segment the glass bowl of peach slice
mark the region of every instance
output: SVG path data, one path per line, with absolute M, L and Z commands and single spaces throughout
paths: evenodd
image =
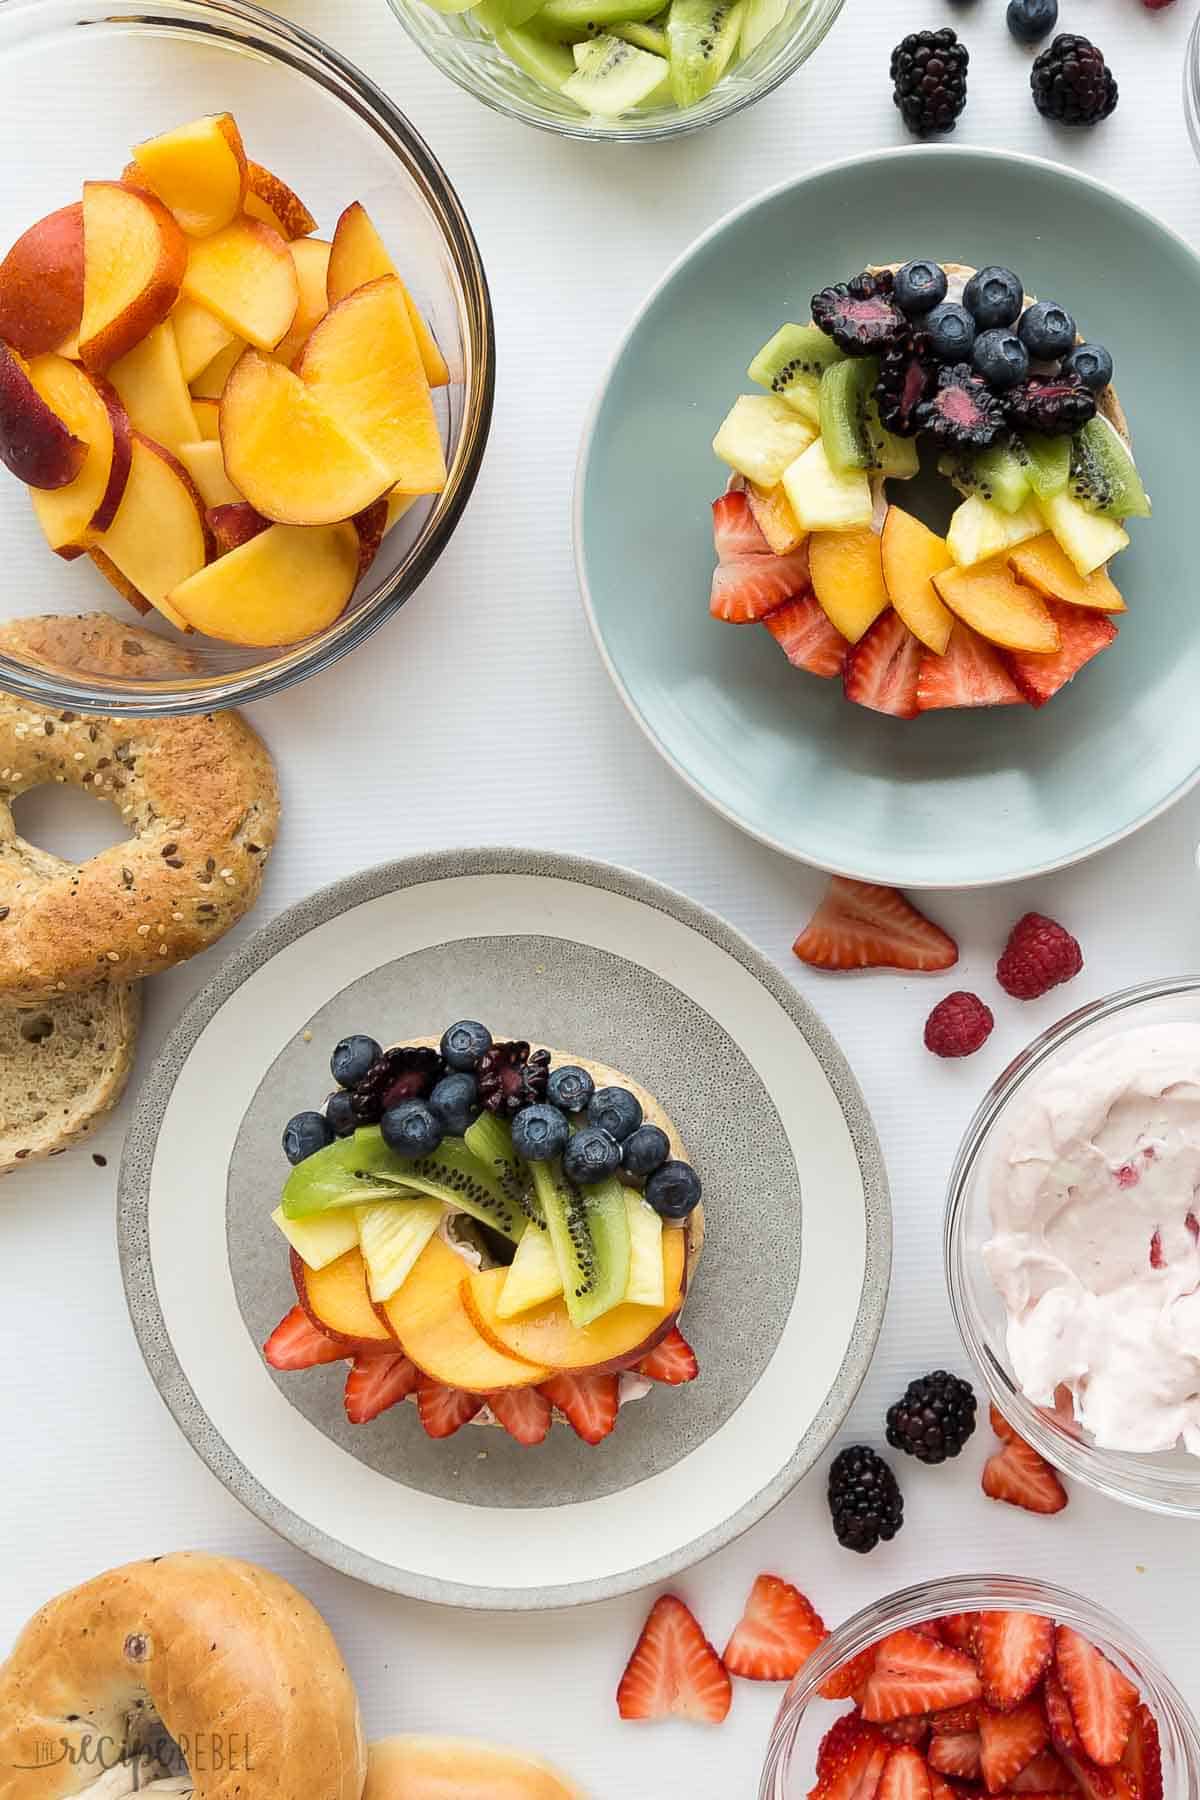
M 0 10 L 6 102 L 0 122 L 0 154 L 23 174 L 0 198 L 0 521 L 9 561 L 0 642 L 0 687 L 61 708 L 140 714 L 198 711 L 259 698 L 312 674 L 357 645 L 417 590 L 454 530 L 477 476 L 491 422 L 495 342 L 487 284 L 471 228 L 439 163 L 391 101 L 356 69 L 301 29 L 241 0 L 166 0 L 118 12 L 92 0 L 9 0 Z M 163 653 L 112 655 L 112 633 L 63 628 L 61 615 L 106 613 L 157 633 Z

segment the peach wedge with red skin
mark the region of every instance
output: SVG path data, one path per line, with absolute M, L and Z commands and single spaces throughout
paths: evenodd
M 180 363 L 177 342 L 169 319 L 154 327 L 143 340 L 111 367 L 107 377 L 119 394 L 133 428 L 178 454 L 182 445 L 196 441 L 200 432 Z
M 83 205 L 77 201 L 41 218 L 16 240 L 0 265 L 0 338 L 23 355 L 33 356 L 59 350 L 77 335 L 84 305 Z
M 166 448 L 135 431 L 133 438 L 131 471 L 122 501 L 111 526 L 99 540 L 99 548 L 136 590 L 173 620 L 169 599 L 170 591 L 206 565 L 210 548 L 202 498 L 184 468 Z
M 334 307 L 358 288 L 387 275 L 399 278 L 399 274 L 373 222 L 361 203 L 355 202 L 344 211 L 335 229 L 327 283 L 329 306 Z M 444 359 L 425 321 L 402 281 L 401 287 L 429 385 L 435 387 L 448 384 L 449 373 Z
M 856 644 L 891 603 L 884 580 L 879 536 L 866 526 L 847 530 L 814 532 L 809 540 L 810 576 L 814 593 L 831 624 L 851 645 Z
M 882 574 L 892 605 L 908 629 L 936 656 L 945 656 L 954 624 L 954 616 L 936 591 L 934 577 L 951 568 L 953 560 L 945 540 L 927 528 L 921 521 L 896 506 L 889 506 L 881 535 Z
M 306 237 L 316 230 L 317 221 L 292 189 L 270 170 L 252 160 L 247 163 L 247 190 L 244 205 L 246 214 L 269 225 L 289 241 Z
M 243 645 L 267 647 L 298 642 L 331 625 L 344 609 L 358 579 L 359 539 L 353 523 L 345 521 L 320 527 L 273 526 L 246 539 L 173 589 L 168 597 L 171 606 L 195 629 L 217 639 Z
M 31 487 L 46 490 L 58 490 L 76 480 L 88 455 L 88 443 L 76 436 L 38 392 L 21 362 L 7 346 L 0 342 L 0 460 L 11 473 Z
M 319 1271 L 310 1270 L 293 1248 L 290 1254 L 291 1274 L 300 1306 L 317 1328 L 352 1354 L 398 1348 L 394 1335 L 369 1299 L 365 1265 L 359 1248 L 352 1248 Z
M 218 318 L 236 337 L 263 351 L 272 351 L 290 330 L 300 299 L 296 266 L 286 241 L 274 229 L 259 221 L 242 217 L 206 238 L 191 240 L 182 287 L 185 296 Z
M 192 236 L 205 237 L 230 224 L 242 210 L 247 180 L 247 161 L 237 123 L 229 113 L 203 117 L 134 146 L 133 161 L 140 181 L 169 207 L 183 230 Z
M 312 331 L 328 311 L 326 280 L 331 248 L 327 242 L 314 238 L 298 238 L 288 246 L 295 265 L 299 289 L 299 301 L 292 325 L 273 353 L 275 359 L 291 368 L 303 349 Z
M 497 1348 L 480 1334 L 464 1306 L 464 1263 L 437 1235 L 428 1242 L 400 1290 L 379 1308 L 412 1363 L 435 1381 L 476 1394 L 539 1384 L 549 1378 L 550 1369 Z
M 1033 588 L 1018 581 L 1002 555 L 969 567 L 949 569 L 932 577 L 940 597 L 954 613 L 981 636 L 1006 649 L 1046 655 L 1060 649 L 1060 633 L 1041 598 Z
M 31 359 L 27 372 L 32 386 L 72 433 L 89 447 L 79 474 L 68 486 L 51 491 L 32 490 L 34 512 L 52 550 L 69 557 L 81 554 L 91 540 L 110 526 L 123 498 L 131 466 L 132 432 L 118 394 L 103 378 L 90 375 L 76 363 L 54 353 Z
M 79 329 L 79 356 L 85 367 L 94 372 L 105 372 L 167 317 L 177 300 L 188 262 L 187 240 L 168 208 L 154 196 L 115 182 L 86 182 L 83 191 L 84 288 L 82 314 Z
M 206 514 L 207 523 L 213 538 L 217 556 L 223 556 L 271 528 L 271 523 L 244 501 L 210 505 Z
M 146 599 L 98 547 L 94 546 L 86 552 L 93 565 L 113 589 L 142 616 L 153 610 L 150 601 Z

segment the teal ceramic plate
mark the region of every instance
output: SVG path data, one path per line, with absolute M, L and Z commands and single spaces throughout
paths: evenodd
M 787 854 L 840 873 L 913 887 L 985 885 L 1061 868 L 1117 841 L 1175 801 L 1200 775 L 1200 615 L 1185 523 L 1195 512 L 1194 476 L 1178 449 L 1180 421 L 1200 411 L 1200 362 L 1183 352 L 1200 314 L 1200 261 L 1182 240 L 1104 186 L 1044 162 L 970 148 L 917 147 L 836 164 L 783 185 L 722 220 L 666 274 L 620 347 L 585 435 L 577 481 L 575 539 L 580 582 L 600 650 L 632 714 L 680 776 L 733 823 Z M 928 715 L 906 723 L 846 704 L 837 685 L 792 669 L 763 628 L 711 622 L 706 606 L 713 563 L 709 507 L 726 474 L 709 449 L 714 431 L 737 393 L 752 390 L 744 372 L 752 356 L 783 320 L 807 318 L 811 293 L 864 267 L 917 256 L 1013 266 L 1029 290 L 1067 305 L 1087 335 L 1108 344 L 1155 518 L 1133 524 L 1133 543 L 1113 567 L 1130 607 L 1117 643 L 1048 706 Z M 943 482 L 920 509 L 932 524 L 944 523 L 953 495 Z

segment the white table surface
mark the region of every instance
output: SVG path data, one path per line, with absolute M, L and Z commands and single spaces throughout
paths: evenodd
M 727 916 L 784 969 L 831 1023 L 868 1096 L 890 1168 L 895 1208 L 895 1280 L 882 1345 L 845 1435 L 880 1442 L 883 1410 L 908 1379 L 944 1361 L 963 1367 L 940 1275 L 943 1184 L 954 1146 L 982 1090 L 1029 1037 L 1065 1010 L 1118 986 L 1200 966 L 1194 845 L 1200 836 L 1200 795 L 1086 867 L 1023 887 L 928 897 L 929 910 L 959 937 L 964 955 L 952 978 L 821 977 L 799 966 L 788 948 L 823 887 L 822 877 L 746 840 L 682 787 L 630 722 L 594 653 L 577 596 L 569 543 L 569 502 L 580 423 L 618 335 L 658 274 L 704 227 L 758 190 L 822 161 L 902 141 L 887 82 L 888 51 L 903 30 L 954 21 L 972 50 L 971 99 L 957 138 L 1060 158 L 1110 181 L 1194 240 L 1200 239 L 1200 175 L 1186 136 L 1178 88 L 1190 0 L 1151 15 L 1135 0 L 1064 0 L 1062 23 L 1100 41 L 1123 87 L 1116 116 L 1092 135 L 1055 134 L 1032 110 L 1023 54 L 1004 31 L 1002 2 L 851 0 L 821 53 L 776 95 L 714 131 L 640 151 L 565 143 L 489 113 L 428 66 L 379 0 L 295 0 L 283 10 L 361 65 L 397 99 L 443 161 L 477 230 L 495 301 L 500 371 L 491 444 L 476 494 L 452 544 L 418 598 L 356 658 L 255 713 L 281 769 L 286 813 L 257 920 L 357 867 L 432 846 L 502 841 L 560 848 L 627 863 L 678 887 Z M 360 1687 L 370 1735 L 415 1728 L 493 1734 L 560 1760 L 597 1800 L 749 1800 L 780 1691 L 740 1682 L 724 1729 L 620 1724 L 613 1691 L 649 1601 L 640 1595 L 587 1610 L 522 1618 L 457 1614 L 380 1595 L 309 1561 L 248 1515 L 195 1458 L 151 1387 L 127 1320 L 114 1246 L 113 1209 L 124 1109 L 93 1142 L 109 1163 L 100 1170 L 84 1150 L 6 1181 L 0 1199 L 3 1305 L 0 1316 L 0 1647 L 45 1597 L 112 1564 L 176 1547 L 206 1547 L 260 1559 L 301 1584 L 332 1621 Z M 772 1569 L 801 1584 L 831 1623 L 885 1592 L 925 1577 L 987 1568 L 1043 1575 L 1095 1595 L 1150 1640 L 1184 1692 L 1200 1698 L 1200 1526 L 1166 1522 L 1076 1493 L 1066 1516 L 1046 1521 L 986 1501 L 978 1488 L 986 1430 L 954 1466 L 902 1469 L 909 1521 L 897 1542 L 864 1559 L 839 1550 L 830 1532 L 819 1472 L 746 1537 L 675 1584 L 720 1646 L 756 1573 Z M 920 1046 L 923 1017 L 950 985 L 983 988 L 1010 923 L 1030 905 L 1060 916 L 1082 939 L 1088 964 L 1070 990 L 1031 1005 L 999 1004 L 996 1033 L 980 1055 L 960 1065 L 937 1063 Z M 24 829 L 68 853 L 97 847 L 95 811 L 59 790 L 25 804 Z M 485 751 L 474 779 L 460 762 L 453 718 L 478 707 L 524 745 L 510 774 Z M 219 956 L 221 948 L 152 984 L 140 1067 Z M 553 753 L 539 786 L 526 779 L 536 744 Z

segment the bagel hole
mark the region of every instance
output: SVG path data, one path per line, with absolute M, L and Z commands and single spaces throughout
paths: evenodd
M 130 832 L 114 805 L 99 794 L 93 797 L 68 784 L 50 783 L 17 796 L 12 803 L 12 812 L 18 834 L 31 844 L 71 863 L 81 863 L 111 846 L 127 840 Z

